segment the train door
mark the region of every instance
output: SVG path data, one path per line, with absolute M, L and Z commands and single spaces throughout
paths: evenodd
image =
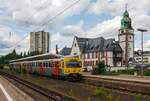
M 47 62 L 43 62 L 43 75 L 47 75 L 46 74 Z
M 49 75 L 49 62 L 47 60 L 46 65 L 46 75 Z
M 57 60 L 55 63 L 54 72 L 55 76 L 58 76 L 59 74 L 59 62 Z
M 44 63 L 40 62 L 40 74 L 42 74 L 43 70 L 43 64 Z
M 53 62 L 49 61 L 49 74 L 47 74 L 51 76 L 52 74 L 52 63 Z
M 32 63 L 29 63 L 29 73 L 33 72 L 32 71 Z
M 49 74 L 50 76 L 54 75 L 54 64 L 55 66 L 54 62 L 50 61 L 49 64 Z

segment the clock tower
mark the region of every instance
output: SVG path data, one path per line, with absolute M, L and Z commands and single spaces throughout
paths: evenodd
M 121 29 L 120 27 L 118 37 L 119 43 L 123 51 L 123 59 L 122 63 L 123 65 L 127 65 L 129 60 L 129 58 L 133 58 L 134 56 L 134 29 L 132 27 L 132 22 L 130 16 L 129 18 L 129 14 L 127 10 L 126 9 L 123 15 L 123 18 L 121 20 Z

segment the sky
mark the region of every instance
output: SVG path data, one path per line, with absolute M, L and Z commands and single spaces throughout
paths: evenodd
M 30 32 L 34 32 L 44 30 L 51 33 L 51 52 L 54 53 L 55 51 L 55 45 L 58 44 L 59 50 L 66 46 L 71 48 L 74 36 L 83 37 L 94 38 L 99 37 L 103 37 L 106 39 L 111 38 L 115 38 L 116 42 L 118 39 L 118 31 L 121 25 L 122 16 L 125 10 L 125 6 L 127 3 L 127 9 L 132 20 L 132 27 L 134 28 L 135 40 L 135 50 L 141 49 L 141 33 L 136 30 L 139 28 L 143 28 L 149 31 L 144 33 L 144 50 L 150 50 L 150 9 L 149 4 L 150 6 L 150 0 L 0 0 L 0 55 L 4 55 L 10 53 L 15 48 L 18 53 L 25 52 L 29 51 L 30 47 Z

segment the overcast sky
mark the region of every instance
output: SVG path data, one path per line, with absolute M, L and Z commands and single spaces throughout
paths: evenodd
M 29 33 L 32 31 L 38 31 L 43 30 L 47 31 L 51 33 L 51 51 L 54 52 L 56 43 L 61 50 L 65 46 L 71 47 L 74 36 L 87 37 L 93 38 L 101 36 L 105 38 L 114 38 L 118 41 L 118 30 L 121 25 L 120 21 L 125 10 L 125 5 L 128 4 L 127 9 L 129 13 L 132 20 L 132 25 L 135 31 L 135 50 L 140 49 L 140 40 L 141 42 L 140 32 L 136 32 L 137 28 L 141 28 L 148 29 L 148 32 L 144 33 L 144 50 L 150 50 L 150 0 L 78 0 L 63 0 L 0 0 L 0 55 L 6 54 L 10 52 L 16 47 L 17 52 L 21 52 L 28 51 L 30 46 L 29 41 L 30 38 Z M 65 10 L 65 12 L 58 16 L 56 15 Z

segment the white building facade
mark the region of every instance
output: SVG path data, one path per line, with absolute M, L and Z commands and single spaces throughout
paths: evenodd
M 119 29 L 118 40 L 119 41 L 115 41 L 115 39 L 104 39 L 103 37 L 93 38 L 82 38 L 75 36 L 73 42 L 71 50 L 70 55 L 78 55 L 83 61 L 84 67 L 91 67 L 95 66 L 98 62 L 102 62 L 110 67 L 125 67 L 128 62 L 129 58 L 134 58 L 134 30 L 131 25 L 131 20 L 127 11 L 128 10 L 126 10 L 123 15 L 123 17 L 121 21 L 121 28 Z
M 70 55 L 77 55 L 81 58 L 82 58 L 84 66 L 85 67 L 89 67 L 89 68 L 94 66 L 98 64 L 96 63 L 102 62 L 106 65 L 113 67 L 122 66 L 122 50 L 118 43 L 113 39 L 107 39 L 107 40 L 102 37 L 96 38 L 90 39 L 92 38 L 80 38 L 76 36 L 75 35 L 74 40 L 72 46 Z

